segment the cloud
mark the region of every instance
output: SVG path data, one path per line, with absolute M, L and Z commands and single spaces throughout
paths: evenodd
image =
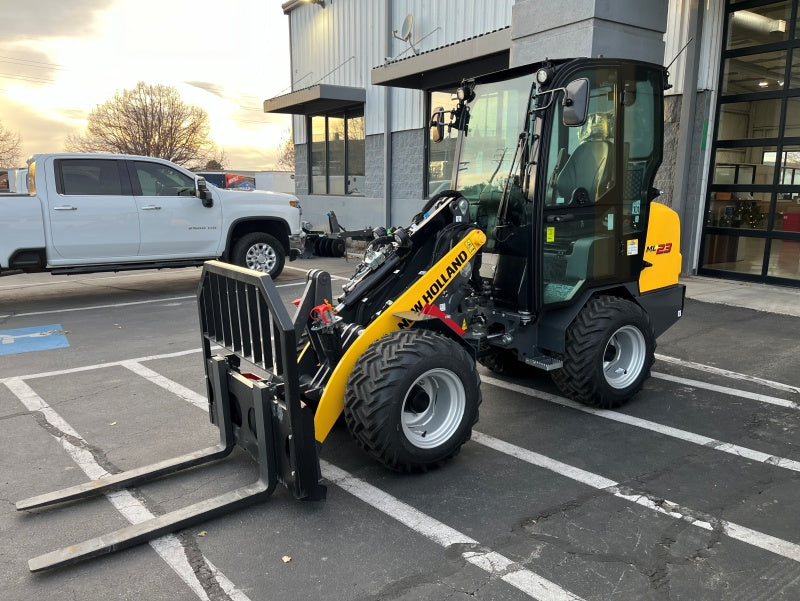
M 23 161 L 32 154 L 38 153 L 59 152 L 63 151 L 63 143 L 68 134 L 76 133 L 73 127 L 61 121 L 49 118 L 20 103 L 6 101 L 3 105 L 2 118 L 4 126 L 8 129 L 19 133 L 22 139 L 21 150 Z
M 34 2 L 15 2 L 14 10 L 3 19 L 3 38 L 7 41 L 22 39 L 50 37 L 82 37 L 94 33 L 94 20 L 101 13 L 114 4 L 114 0 L 38 0 Z
M 115 0 L 37 0 L 36 2 L 24 1 L 16 2 L 12 14 L 3 14 L 0 42 L 0 76 L 5 80 L 20 82 L 33 86 L 52 82 L 58 72 L 64 70 L 64 66 L 57 63 L 58 58 L 33 47 L 48 38 L 86 38 L 96 34 L 100 16 Z
M 205 91 L 220 97 L 221 98 L 227 98 L 223 92 L 223 87 L 219 85 L 208 82 L 196 81 L 185 81 L 186 84 Z

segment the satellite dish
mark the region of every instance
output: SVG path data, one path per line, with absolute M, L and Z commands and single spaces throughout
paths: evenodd
M 413 19 L 413 15 L 409 13 L 406 17 L 401 28 L 400 37 L 403 41 L 408 41 L 410 38 L 412 33 Z
M 395 29 L 392 33 L 392 37 L 399 39 L 409 44 L 415 55 L 419 53 L 411 40 L 413 23 L 413 18 L 412 14 L 408 14 L 403 22 L 400 34 Z

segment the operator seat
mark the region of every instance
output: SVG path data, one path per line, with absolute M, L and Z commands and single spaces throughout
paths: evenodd
M 564 198 L 568 204 L 580 206 L 595 203 L 608 188 L 613 176 L 613 147 L 611 135 L 611 122 L 608 116 L 598 113 L 588 117 L 587 122 L 581 129 L 578 135 L 581 141 L 559 172 L 555 184 L 558 196 Z

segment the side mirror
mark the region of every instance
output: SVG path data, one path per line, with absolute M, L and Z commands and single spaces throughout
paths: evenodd
M 589 87 L 589 82 L 587 78 L 582 78 L 571 81 L 565 88 L 564 98 L 562 103 L 563 109 L 563 125 L 569 127 L 574 127 L 582 125 L 585 123 L 588 111 Z
M 440 106 L 435 108 L 431 118 L 430 126 L 431 130 L 431 137 L 434 143 L 440 143 L 444 138 L 444 121 L 445 115 L 444 108 Z
M 213 196 L 208 189 L 206 181 L 203 177 L 198 177 L 196 184 L 196 196 L 201 199 L 204 207 L 213 207 Z

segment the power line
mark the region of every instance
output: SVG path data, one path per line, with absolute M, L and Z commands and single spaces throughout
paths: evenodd
M 4 55 L 0 55 L 0 62 L 12 63 L 37 68 L 47 68 L 59 70 L 66 70 L 63 65 L 41 61 L 37 61 Z
M 3 73 L 0 73 L 0 77 L 13 79 L 17 79 L 26 81 L 30 81 L 40 83 L 51 83 L 56 80 L 51 79 L 41 78 L 33 76 L 16 75 Z

